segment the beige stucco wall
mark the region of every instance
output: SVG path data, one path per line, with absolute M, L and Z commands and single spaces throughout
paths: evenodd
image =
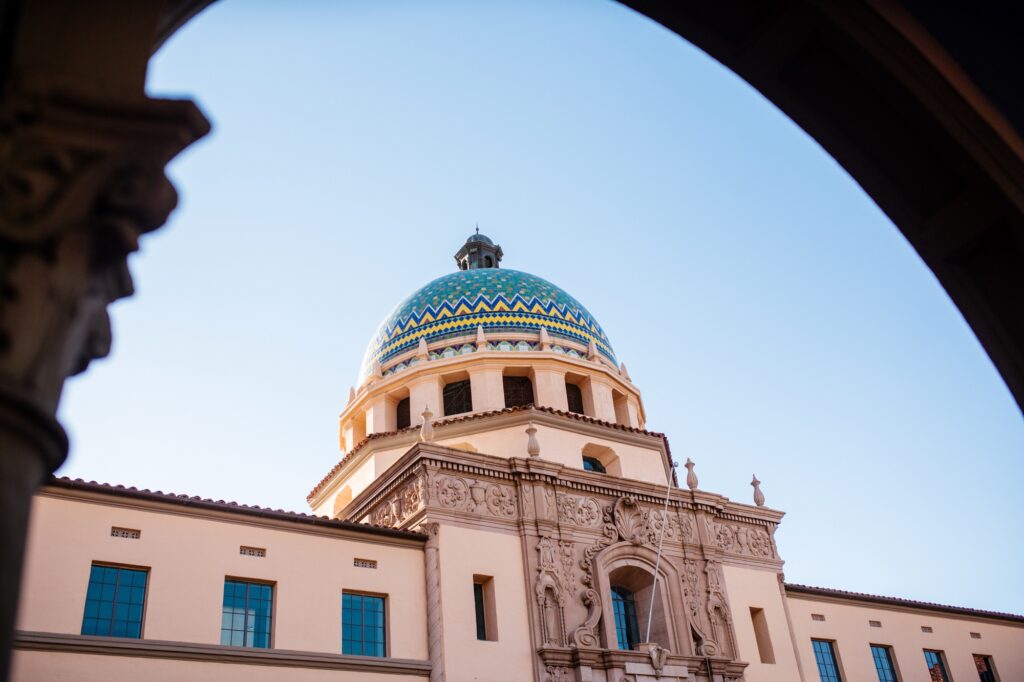
M 750 664 L 745 673 L 745 682 L 797 682 L 800 678 L 785 613 L 785 605 L 779 588 L 778 573 L 774 570 L 724 565 L 723 573 L 731 611 L 740 659 Z M 775 660 L 774 664 L 761 663 L 750 611 L 751 607 L 763 609 L 768 628 Z
M 901 682 L 929 682 L 930 678 L 925 665 L 923 649 L 944 650 L 949 674 L 955 682 L 975 682 L 978 678 L 972 655 L 976 653 L 992 656 L 1000 682 L 1024 681 L 1024 626 L 992 620 L 952 616 L 923 610 L 899 609 L 858 602 L 828 600 L 790 592 L 788 600 L 793 621 L 796 642 L 809 680 L 819 680 L 812 649 L 811 638 L 834 641 L 844 680 L 877 680 L 869 646 L 874 644 L 891 646 Z M 812 614 L 825 615 L 825 622 L 812 620 Z M 880 620 L 882 627 L 869 627 L 869 620 Z M 931 626 L 933 633 L 922 633 L 921 626 Z M 971 639 L 970 632 L 981 633 L 981 639 Z
M 37 495 L 33 504 L 18 623 L 21 630 L 76 634 L 80 632 L 90 568 L 93 561 L 150 567 L 142 637 L 150 639 L 219 644 L 224 577 L 228 576 L 274 582 L 273 648 L 341 653 L 341 596 L 343 589 L 387 595 L 388 656 L 423 660 L 427 658 L 423 555 L 421 547 L 405 547 L 368 540 L 360 541 L 312 531 L 296 523 L 279 529 L 238 517 L 209 518 L 183 508 L 155 511 L 118 503 L 97 503 Z M 110 537 L 111 525 L 142 530 L 140 539 L 132 540 Z M 266 548 L 265 559 L 239 555 L 240 544 Z M 378 561 L 378 569 L 355 568 L 352 562 L 355 557 Z
M 106 682 L 113 680 L 143 680 L 147 682 L 222 682 L 226 680 L 244 680 L 248 682 L 335 682 L 340 679 L 349 682 L 422 682 L 428 678 L 420 676 L 349 671 L 323 670 L 265 665 L 229 664 L 213 662 L 158 659 L 16 650 L 13 656 L 11 679 L 16 682 Z
M 439 539 L 445 648 L 445 663 L 447 679 L 460 681 L 527 682 L 533 679 L 533 653 L 530 640 L 521 544 L 519 536 L 484 529 L 478 530 L 442 524 Z M 474 574 L 493 577 L 498 630 L 498 641 L 481 641 L 476 639 L 473 579 Z

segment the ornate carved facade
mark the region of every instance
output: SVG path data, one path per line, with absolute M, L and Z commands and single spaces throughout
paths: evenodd
M 691 679 L 703 679 L 708 666 L 728 680 L 742 680 L 745 662 L 740 661 L 722 566 L 755 564 L 776 572 L 781 566 L 772 537 L 782 515 L 776 511 L 732 503 L 715 494 L 671 488 L 666 511 L 664 487 L 605 479 L 585 471 L 573 471 L 536 458 L 504 459 L 420 443 L 348 507 L 350 519 L 368 518 L 375 524 L 408 529 L 431 523 L 460 525 L 518 535 L 522 539 L 524 568 L 531 597 L 530 616 L 538 680 L 588 680 L 595 669 L 631 677 L 644 666 L 687 672 Z M 658 562 L 655 616 L 666 621 L 651 628 L 660 649 L 654 661 L 648 654 L 617 649 L 609 599 L 609 576 L 622 567 L 637 568 L 653 577 Z

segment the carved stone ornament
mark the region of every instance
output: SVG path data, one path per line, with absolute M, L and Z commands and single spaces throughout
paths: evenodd
M 164 174 L 164 166 L 181 150 L 209 131 L 209 125 L 192 102 L 149 99 L 113 104 L 57 96 L 45 101 L 8 92 L 0 108 L 0 239 L 3 243 L 0 281 L 0 393 L 17 395 L 47 417 L 55 412 L 65 377 L 82 372 L 91 360 L 108 354 L 112 338 L 105 306 L 134 292 L 126 257 L 137 249 L 140 236 L 161 226 L 177 203 L 176 191 Z
M 584 527 L 595 528 L 601 526 L 602 514 L 600 504 L 592 497 L 579 497 L 562 494 L 557 494 L 558 522 Z

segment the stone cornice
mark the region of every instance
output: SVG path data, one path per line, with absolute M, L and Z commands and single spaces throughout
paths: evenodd
M 277 649 L 259 649 L 173 641 L 100 637 L 44 632 L 16 631 L 13 645 L 18 650 L 166 659 L 224 664 L 259 665 L 286 668 L 301 668 L 385 674 L 395 674 L 428 677 L 431 669 L 429 661 L 335 654 Z
M 1020 615 L 980 610 L 891 597 L 785 583 L 785 593 L 787 597 L 815 601 L 847 605 L 852 602 L 865 608 L 879 608 L 903 613 L 914 612 L 926 615 L 991 622 L 996 620 L 1002 625 L 1011 625 L 1024 628 L 1024 615 Z
M 664 434 L 605 422 L 581 415 L 574 415 L 545 407 L 525 407 L 462 415 L 434 422 L 435 439 L 448 439 L 522 425 L 531 421 L 538 424 L 625 444 L 658 449 L 667 464 L 670 454 L 667 438 Z M 399 431 L 373 435 L 359 444 L 343 458 L 313 490 L 306 498 L 313 509 L 320 505 L 342 480 L 345 472 L 354 470 L 376 451 L 408 444 L 413 447 L 418 441 L 419 431 L 416 427 Z
M 509 351 L 478 350 L 470 354 L 418 362 L 399 373 L 384 377 L 371 378 L 360 385 L 353 400 L 339 413 L 339 422 L 345 422 L 374 399 L 393 391 L 402 386 L 436 374 L 447 374 L 474 369 L 479 366 L 500 367 L 534 367 L 583 374 L 613 386 L 636 398 L 643 416 L 643 403 L 640 390 L 616 368 L 603 359 L 597 362 L 582 358 L 578 359 L 551 351 L 536 350 L 527 352 Z M 538 334 L 503 334 L 501 338 L 528 340 L 536 342 Z M 456 339 L 448 339 L 430 344 L 428 348 L 432 351 L 455 344 Z M 406 360 L 416 356 L 417 350 L 412 350 L 400 357 Z M 466 336 L 461 343 L 472 343 L 476 337 Z M 587 347 L 577 345 L 572 346 L 585 352 Z
M 38 496 L 159 513 L 176 515 L 227 523 L 242 524 L 294 533 L 305 533 L 363 542 L 421 549 L 426 538 L 418 533 L 309 515 L 186 496 L 181 496 L 66 479 L 53 479 L 37 491 Z

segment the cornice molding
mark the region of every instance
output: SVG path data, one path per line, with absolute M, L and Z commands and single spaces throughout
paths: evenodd
M 257 665 L 287 668 L 302 668 L 429 677 L 431 666 L 428 661 L 335 654 L 277 649 L 259 649 L 174 641 L 99 637 L 47 632 L 15 631 L 14 647 L 18 650 L 165 659 L 226 664 Z

